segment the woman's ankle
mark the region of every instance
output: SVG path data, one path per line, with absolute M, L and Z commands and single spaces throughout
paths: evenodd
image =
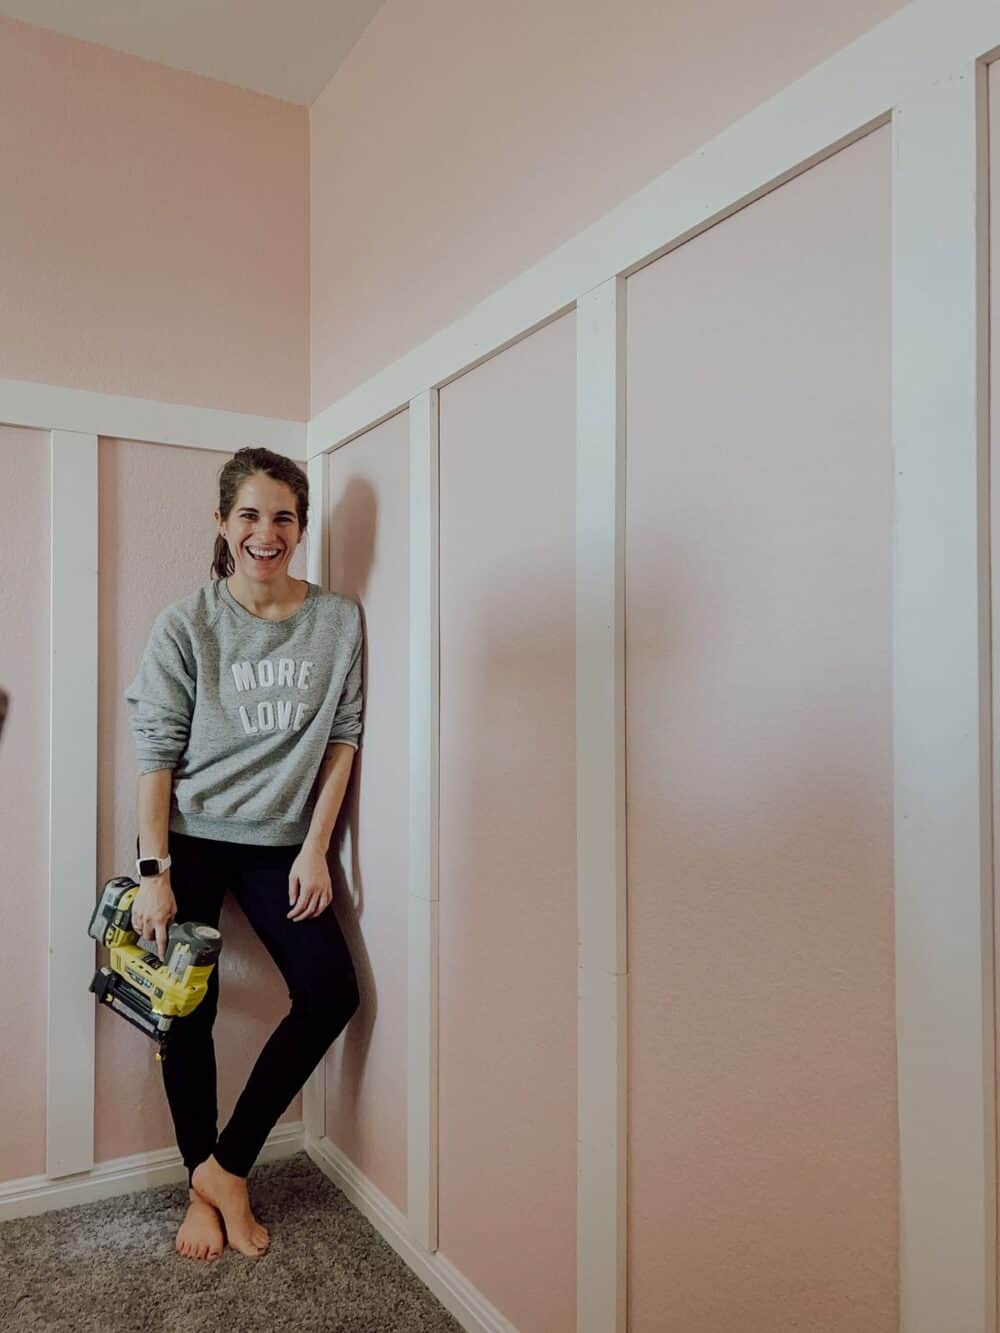
M 217 1160 L 214 1154 L 210 1154 L 196 1169 L 201 1169 L 222 1183 L 226 1184 L 235 1183 L 245 1188 L 247 1184 L 247 1178 L 231 1171 Z M 194 1172 L 192 1172 L 192 1187 L 194 1187 L 193 1176 Z
M 219 1173 L 228 1180 L 236 1181 L 245 1186 L 248 1179 L 247 1175 L 233 1170 L 218 1159 L 214 1152 L 209 1159 L 210 1169 Z

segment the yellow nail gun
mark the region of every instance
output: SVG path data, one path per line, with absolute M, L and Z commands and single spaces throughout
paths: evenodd
M 138 945 L 139 935 L 131 923 L 131 907 L 140 884 L 124 875 L 107 880 L 93 913 L 88 934 L 110 950 L 110 966 L 99 967 L 89 987 L 101 1001 L 157 1042 L 156 1060 L 162 1061 L 166 1056 L 167 1039 L 174 1020 L 190 1014 L 205 996 L 209 977 L 221 951 L 221 933 L 212 926 L 195 922 L 170 923 L 164 960 Z

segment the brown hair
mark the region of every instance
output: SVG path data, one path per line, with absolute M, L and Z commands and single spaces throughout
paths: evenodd
M 239 450 L 222 468 L 219 475 L 219 512 L 222 519 L 227 521 L 243 481 L 258 473 L 263 473 L 276 481 L 286 484 L 295 494 L 298 519 L 301 531 L 306 532 L 309 502 L 309 486 L 307 474 L 292 460 L 263 447 L 246 447 Z M 218 579 L 224 579 L 234 572 L 235 566 L 225 537 L 219 532 L 216 539 L 211 570 L 212 576 Z

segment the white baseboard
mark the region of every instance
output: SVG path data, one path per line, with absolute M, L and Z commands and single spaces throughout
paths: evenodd
M 409 1236 L 406 1216 L 372 1184 L 329 1138 L 313 1139 L 306 1135 L 304 1148 L 314 1162 L 367 1218 L 413 1272 L 441 1302 L 468 1333 L 518 1333 L 517 1329 L 446 1259 L 438 1253 L 428 1253 Z
M 443 1255 L 426 1252 L 409 1237 L 407 1219 L 328 1138 L 312 1139 L 305 1135 L 302 1121 L 279 1125 L 272 1131 L 256 1161 L 260 1163 L 279 1160 L 303 1150 L 369 1220 L 413 1272 L 469 1333 L 519 1333 Z M 186 1171 L 177 1148 L 168 1148 L 100 1162 L 89 1171 L 54 1180 L 43 1174 L 0 1183 L 0 1222 L 185 1181 Z
M 53 1180 L 43 1174 L 0 1183 L 0 1221 L 43 1213 L 48 1211 L 91 1202 L 186 1180 L 186 1171 L 178 1149 L 170 1148 L 114 1159 L 96 1164 L 90 1170 Z M 258 1163 L 276 1160 L 293 1155 L 305 1148 L 303 1124 L 298 1121 L 277 1126 L 272 1132 L 257 1159 Z

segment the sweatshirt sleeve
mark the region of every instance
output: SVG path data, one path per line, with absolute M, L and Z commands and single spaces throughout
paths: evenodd
M 358 749 L 361 741 L 362 725 L 361 717 L 363 702 L 362 679 L 362 661 L 363 635 L 360 611 L 357 613 L 357 641 L 336 711 L 327 744 L 347 743 Z
M 166 610 L 156 618 L 138 672 L 124 695 L 131 710 L 131 726 L 135 745 L 139 775 L 166 768 L 173 769 L 186 748 L 195 699 L 194 664 L 187 661 L 178 640 L 172 632 Z

